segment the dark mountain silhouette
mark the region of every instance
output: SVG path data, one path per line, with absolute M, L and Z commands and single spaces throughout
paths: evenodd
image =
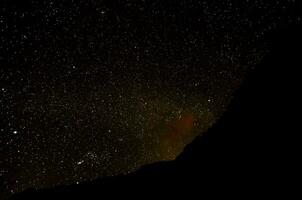
M 287 188 L 293 189 L 299 185 L 293 180 L 297 178 L 300 140 L 298 136 L 301 132 L 299 127 L 300 115 L 297 106 L 301 103 L 299 95 L 301 91 L 301 78 L 298 69 L 301 65 L 302 52 L 301 47 L 302 30 L 296 26 L 279 30 L 267 36 L 270 51 L 256 68 L 250 71 L 240 89 L 234 93 L 234 98 L 228 109 L 212 128 L 208 130 L 206 134 L 197 138 L 179 155 L 175 161 L 167 162 L 161 162 L 145 166 L 130 175 L 109 177 L 78 185 L 60 186 L 51 189 L 35 190 L 31 189 L 10 198 L 14 199 L 88 199 L 93 196 L 101 198 L 108 194 L 122 197 L 127 193 L 137 193 L 144 191 L 144 197 L 162 191 L 173 194 L 184 193 L 190 194 L 196 192 L 200 194 L 214 190 L 213 194 L 219 193 L 223 195 L 231 194 L 236 196 L 243 194 L 248 196 L 264 194 L 268 195 L 279 193 Z

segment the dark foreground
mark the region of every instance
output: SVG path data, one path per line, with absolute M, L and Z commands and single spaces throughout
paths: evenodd
M 142 199 L 153 194 L 159 195 L 163 192 L 172 195 L 184 194 L 187 196 L 194 193 L 201 195 L 207 194 L 234 197 L 253 196 L 260 197 L 284 194 L 288 198 L 299 185 L 298 176 L 299 150 L 301 143 L 297 136 L 301 133 L 300 118 L 298 107 L 300 107 L 301 79 L 298 69 L 301 67 L 302 49 L 301 41 L 302 33 L 300 28 L 285 28 L 270 36 L 270 51 L 259 66 L 250 72 L 241 88 L 234 94 L 234 98 L 228 109 L 221 118 L 205 135 L 194 140 L 175 161 L 158 163 L 146 166 L 134 173 L 124 176 L 109 177 L 78 185 L 60 186 L 49 189 L 38 190 L 30 189 L 22 193 L 15 195 L 10 199 L 87 199 L 96 198 L 101 199 L 109 195 L 113 197 L 125 197 L 128 193 L 140 195 Z

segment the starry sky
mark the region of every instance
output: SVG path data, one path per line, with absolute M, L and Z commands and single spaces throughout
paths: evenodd
M 73 184 L 91 180 L 100 177 L 129 173 L 146 164 L 164 160 L 172 160 L 198 135 L 202 135 L 222 114 L 232 97 L 232 93 L 240 84 L 246 71 L 258 64 L 268 51 L 263 35 L 285 24 L 300 22 L 301 18 L 295 15 L 295 9 L 302 5 L 294 0 L 275 1 L 253 0 L 234 1 L 192 0 L 113 0 L 109 1 L 101 0 L 72 1 L 34 0 L 28 1 L 2 0 L 0 8 L 0 175 L 0 192 L 4 194 L 14 194 L 30 187 L 39 188 L 49 187 L 60 184 Z

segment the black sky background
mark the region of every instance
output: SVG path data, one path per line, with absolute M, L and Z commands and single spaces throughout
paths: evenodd
M 1 118 L 0 143 L 0 179 L 3 184 L 2 194 L 12 194 L 30 187 L 40 188 L 53 186 L 59 184 L 68 184 L 91 180 L 100 177 L 130 172 L 145 164 L 163 160 L 173 160 L 186 145 L 212 125 L 225 109 L 232 97 L 232 93 L 240 84 L 246 72 L 258 64 L 267 52 L 265 35 L 288 24 L 302 22 L 298 11 L 301 7 L 301 3 L 294 1 L 201 1 L 197 0 L 161 1 L 157 0 L 125 1 L 10 1 L 1 1 L 0 14 L 0 75 L 1 85 L 0 114 Z

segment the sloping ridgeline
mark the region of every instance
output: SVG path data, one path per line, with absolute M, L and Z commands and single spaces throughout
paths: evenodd
M 242 194 L 256 195 L 262 192 L 273 194 L 279 193 L 289 187 L 293 190 L 295 181 L 291 180 L 296 178 L 299 142 L 298 135 L 300 131 L 297 113 L 298 109 L 301 80 L 297 71 L 301 63 L 301 41 L 302 33 L 300 28 L 292 27 L 283 29 L 268 36 L 270 43 L 270 52 L 256 69 L 251 70 L 241 88 L 235 92 L 233 100 L 228 109 L 217 123 L 202 136 L 195 139 L 175 161 L 158 163 L 145 166 L 134 173 L 124 176 L 109 177 L 77 185 L 63 186 L 36 191 L 32 189 L 16 195 L 10 199 L 88 199 L 93 196 L 101 198 L 108 194 L 113 195 L 123 196 L 127 193 L 137 193 L 141 191 L 156 193 L 163 191 L 173 194 L 178 193 L 177 188 L 181 188 L 181 192 L 194 193 L 193 187 L 198 188 L 197 193 L 205 192 L 209 187 L 220 193 L 227 190 L 227 194 L 238 195 Z

